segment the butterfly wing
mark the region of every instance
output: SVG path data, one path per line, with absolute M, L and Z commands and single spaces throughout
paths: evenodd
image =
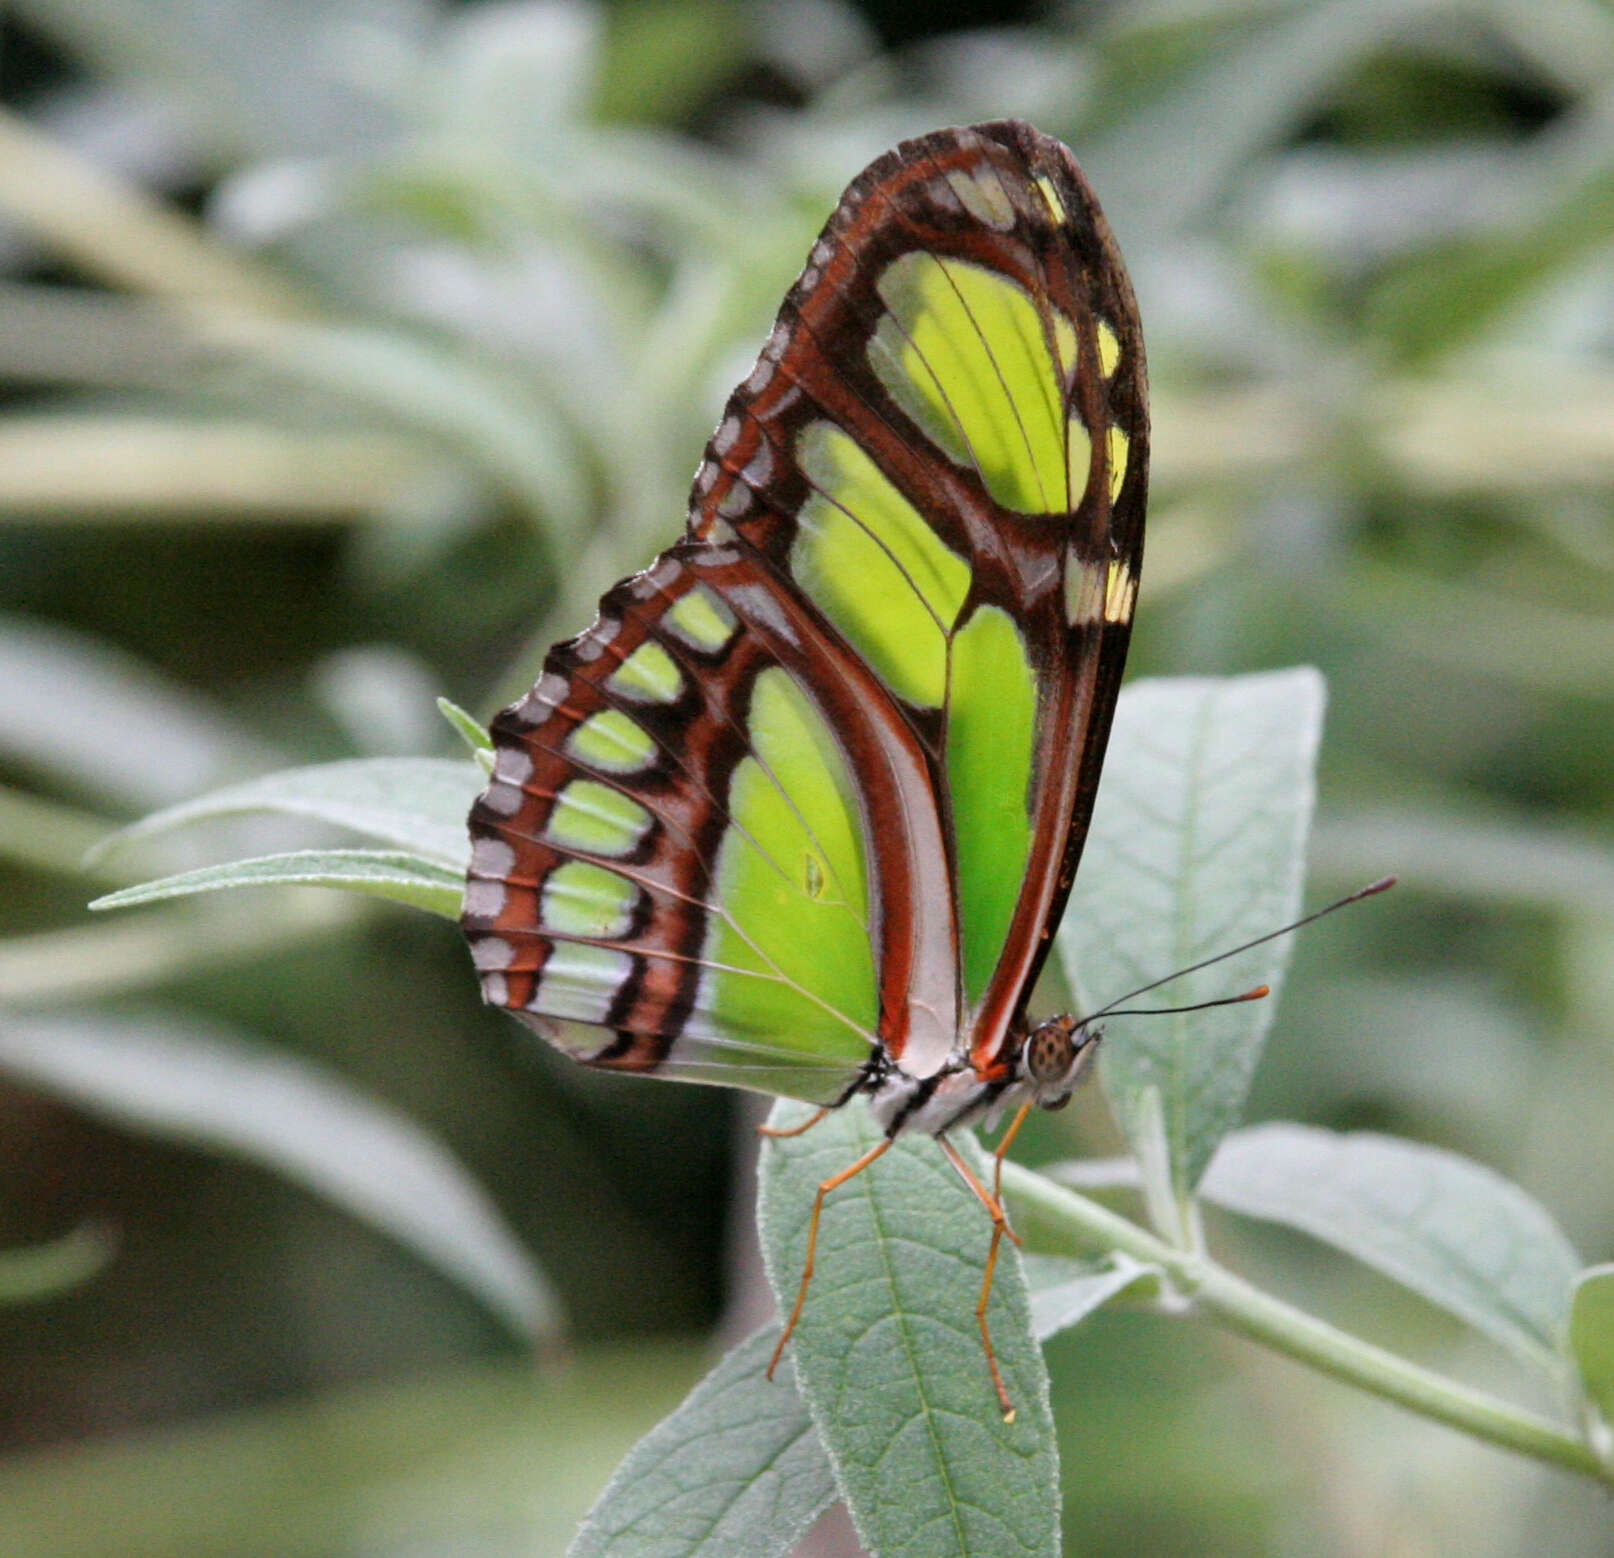
M 1085 836 L 1124 661 L 1141 557 L 1147 481 L 1146 374 L 1135 299 L 1103 216 L 1068 150 L 1027 126 L 1011 122 L 937 133 L 897 148 L 856 179 L 827 225 L 751 377 L 735 394 L 697 479 L 699 536 L 738 532 L 809 600 L 874 674 L 924 747 L 947 842 L 956 921 L 955 993 L 927 989 L 981 1069 L 989 1068 L 1018 1019 L 1070 886 Z M 903 1069 L 925 1076 L 937 1063 L 932 1029 L 896 1036 Z M 907 918 L 925 878 L 911 870 L 894 873 L 880 899 L 888 914 Z M 925 964 L 917 954 L 904 964 L 882 963 L 888 983 Z
M 730 602 L 744 597 L 746 566 L 734 551 L 684 541 L 605 595 L 593 627 L 551 651 L 535 689 L 494 721 L 495 773 L 472 813 L 472 859 L 463 919 L 489 1001 L 508 1007 L 552 1040 L 595 1065 L 720 1081 L 824 1102 L 846 1093 L 873 1050 L 878 1022 L 868 894 L 868 844 L 846 758 L 831 733 L 824 706 L 783 670 L 766 634 L 749 627 Z
M 1146 451 L 1142 353 L 1131 295 L 1104 223 L 1067 151 L 1027 127 L 1008 123 L 940 133 L 899 147 L 856 180 L 827 225 L 748 380 L 733 394 L 696 477 L 687 538 L 605 597 L 595 627 L 552 652 L 534 693 L 495 720 L 496 776 L 472 813 L 473 859 L 465 916 L 488 999 L 511 1008 L 586 1060 L 832 1101 L 856 1085 L 877 1044 L 911 1076 L 930 1076 L 966 1049 L 987 1070 L 1018 1014 L 1077 863 L 1119 678 L 1140 554 Z

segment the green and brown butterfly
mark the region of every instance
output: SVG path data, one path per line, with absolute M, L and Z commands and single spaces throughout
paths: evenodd
M 731 396 L 694 481 L 685 536 L 604 596 L 592 627 L 551 650 L 533 690 L 493 721 L 494 773 L 471 813 L 472 856 L 463 917 L 485 996 L 588 1065 L 749 1088 L 834 1108 L 863 1096 L 886 1132 L 882 1143 L 819 1190 L 822 1197 L 911 1130 L 933 1134 L 994 1217 L 993 1239 L 978 1316 L 993 1380 L 1006 1414 L 1011 1410 L 986 1330 L 985 1303 L 1004 1222 L 999 1195 L 970 1172 L 946 1134 L 1010 1106 L 1061 1106 L 1091 1060 L 1092 1030 L 1068 1015 L 1033 1024 L 1025 1007 L 1066 900 L 1087 831 L 1124 663 L 1141 562 L 1147 481 L 1146 371 L 1135 298 L 1103 214 L 1069 150 L 1024 123 L 1005 121 L 937 132 L 899 145 L 855 178 L 827 222 L 750 375 Z

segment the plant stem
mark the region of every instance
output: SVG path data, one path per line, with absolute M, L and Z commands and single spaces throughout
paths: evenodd
M 1550 1420 L 1457 1383 L 1371 1343 L 1363 1341 L 1256 1288 L 1202 1254 L 1178 1249 L 1110 1210 L 1011 1162 L 1004 1164 L 1004 1184 L 1013 1196 L 1073 1236 L 1084 1249 L 1117 1250 L 1164 1269 L 1197 1309 L 1230 1328 L 1353 1385 L 1483 1440 L 1614 1485 L 1614 1467 L 1601 1462 L 1590 1445 Z

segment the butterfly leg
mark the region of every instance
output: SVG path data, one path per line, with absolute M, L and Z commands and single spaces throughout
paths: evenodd
M 866 1169 L 893 1145 L 893 1138 L 885 1138 L 845 1169 L 819 1184 L 809 1223 L 806 1255 L 799 1289 L 793 1308 L 780 1336 L 766 1372 L 770 1380 L 781 1356 L 800 1318 L 814 1268 L 816 1245 L 822 1208 L 827 1195 Z
M 1030 1112 L 1033 1103 L 1027 1102 L 1020 1107 L 1011 1123 L 993 1151 L 994 1163 L 993 1190 L 994 1199 L 1001 1205 L 1001 1190 L 1002 1168 L 1007 1153 Z
M 975 1311 L 986 1359 L 1004 1420 L 1012 1423 L 1016 1414 L 1000 1369 L 990 1335 L 987 1313 L 1001 1242 L 1005 1232 L 1018 1246 L 1020 1239 L 1010 1226 L 1000 1200 L 987 1191 L 953 1144 L 944 1135 L 937 1140 L 948 1160 L 987 1210 L 993 1221 L 993 1232 L 985 1267 L 980 1295 Z
M 803 1122 L 793 1127 L 777 1128 L 764 1124 L 756 1127 L 757 1134 L 770 1139 L 785 1139 L 801 1135 L 819 1123 L 832 1112 L 834 1106 L 825 1106 L 818 1109 Z

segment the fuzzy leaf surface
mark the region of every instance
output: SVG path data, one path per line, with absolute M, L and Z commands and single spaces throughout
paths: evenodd
M 1205 1199 L 1241 1214 L 1296 1228 L 1352 1256 L 1464 1320 L 1536 1366 L 1556 1372 L 1579 1258 L 1550 1216 L 1532 1197 L 1493 1171 L 1449 1151 L 1373 1133 L 1340 1134 L 1309 1126 L 1275 1122 L 1234 1133 L 1223 1142 L 1201 1186 Z
M 317 886 L 342 888 L 394 900 L 453 919 L 458 918 L 464 887 L 462 875 L 432 860 L 400 852 L 357 850 L 310 850 L 237 861 L 193 870 L 116 891 L 94 900 L 89 907 L 100 910 L 128 907 L 201 893 L 245 886 Z
M 876 1558 L 1052 1558 L 1059 1550 L 1058 1471 L 1046 1373 L 1034 1334 L 1018 1252 L 1006 1242 L 999 1260 L 988 1320 L 1017 1417 L 1005 1424 L 991 1386 L 974 1313 L 990 1237 L 990 1220 L 932 1141 L 902 1139 L 876 1163 L 828 1196 L 821 1223 L 816 1274 L 784 1367 L 792 1366 L 863 1542 Z M 805 1258 L 808 1223 L 817 1184 L 844 1169 L 883 1138 L 867 1111 L 848 1107 L 801 1136 L 767 1143 L 760 1174 L 759 1225 L 765 1262 L 782 1314 L 793 1305 Z M 775 1125 L 799 1123 L 803 1110 L 780 1104 L 771 1118 Z M 957 1143 L 979 1174 L 983 1159 L 972 1138 Z
M 778 1326 L 768 1324 L 724 1357 L 680 1406 L 634 1446 L 584 1521 L 567 1558 L 784 1558 L 837 1495 L 834 1477 L 808 1412 L 784 1367 L 770 1383 L 764 1373 L 777 1341 Z
M 348 760 L 275 772 L 164 809 L 121 831 L 101 847 L 105 850 L 209 818 L 260 812 L 297 816 L 353 830 L 463 872 L 470 852 L 465 817 L 485 778 L 473 762 L 413 757 L 386 757 Z

